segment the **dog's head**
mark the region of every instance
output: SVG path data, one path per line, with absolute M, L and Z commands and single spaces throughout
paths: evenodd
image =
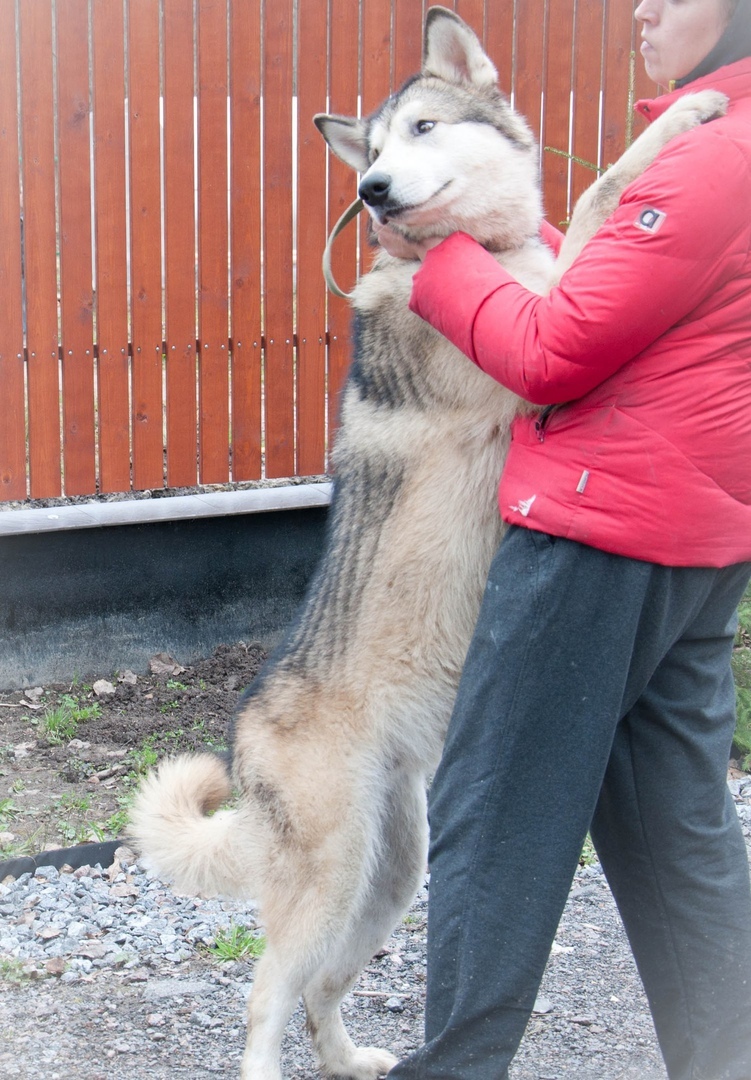
M 498 89 L 496 70 L 472 30 L 452 11 L 432 6 L 427 12 L 422 70 L 366 119 L 320 114 L 313 119 L 333 152 L 361 175 L 359 193 L 372 216 L 414 240 L 463 230 L 495 250 L 517 245 L 538 232 L 541 215 L 537 148 L 530 129 Z

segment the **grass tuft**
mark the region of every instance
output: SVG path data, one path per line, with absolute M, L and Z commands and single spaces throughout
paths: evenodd
M 97 718 L 100 714 L 100 707 L 98 703 L 86 706 L 81 705 L 79 701 L 71 695 L 63 695 L 57 706 L 46 711 L 42 717 L 40 726 L 48 742 L 52 745 L 58 745 L 69 741 L 75 737 L 80 723 Z
M 259 958 L 264 952 L 266 945 L 266 939 L 263 935 L 234 923 L 227 928 L 218 931 L 213 944 L 209 950 L 211 956 L 222 962 Z

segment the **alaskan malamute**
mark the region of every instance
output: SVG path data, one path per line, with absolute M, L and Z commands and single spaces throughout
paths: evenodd
M 132 814 L 132 836 L 155 870 L 189 892 L 232 894 L 258 900 L 269 944 L 258 965 L 249 1006 L 249 1034 L 241 1072 L 244 1080 L 280 1080 L 280 1043 L 287 1022 L 301 995 L 321 1068 L 328 1076 L 375 1080 L 397 1061 L 387 1050 L 355 1047 L 343 1027 L 339 1003 L 408 907 L 424 872 L 426 852 L 426 781 L 437 763 L 488 569 L 502 533 L 495 495 L 514 415 L 528 406 L 492 380 L 407 308 L 414 265 L 380 253 L 354 294 L 355 355 L 342 400 L 328 547 L 297 622 L 238 706 L 230 767 L 209 754 L 167 760 L 144 783 Z M 423 70 L 366 120 L 320 115 L 315 120 L 332 150 L 362 175 L 360 191 L 372 214 L 415 238 L 462 229 L 482 242 L 528 288 L 544 293 L 616 204 L 624 185 L 640 173 L 669 138 L 723 110 L 724 97 L 710 93 L 682 99 L 581 200 L 557 266 L 538 236 L 542 214 L 538 149 L 529 127 L 498 89 L 496 71 L 471 30 L 451 12 L 434 6 L 427 13 Z M 236 791 L 234 808 L 217 809 Z

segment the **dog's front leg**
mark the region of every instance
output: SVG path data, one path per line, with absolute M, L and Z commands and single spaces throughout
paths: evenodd
M 615 210 L 625 188 L 642 174 L 671 139 L 726 113 L 728 102 L 727 96 L 717 91 L 705 90 L 681 97 L 642 133 L 613 165 L 581 195 L 577 203 L 555 266 L 555 279 L 556 283 L 573 262 L 587 242 Z

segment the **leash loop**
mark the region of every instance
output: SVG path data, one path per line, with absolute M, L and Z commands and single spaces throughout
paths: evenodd
M 328 239 L 323 257 L 322 265 L 323 273 L 328 289 L 335 295 L 344 299 L 351 299 L 354 294 L 345 292 L 339 288 L 333 276 L 331 265 L 331 257 L 334 241 L 342 231 L 364 208 L 363 201 L 359 198 L 353 202 L 341 216 L 334 227 Z

